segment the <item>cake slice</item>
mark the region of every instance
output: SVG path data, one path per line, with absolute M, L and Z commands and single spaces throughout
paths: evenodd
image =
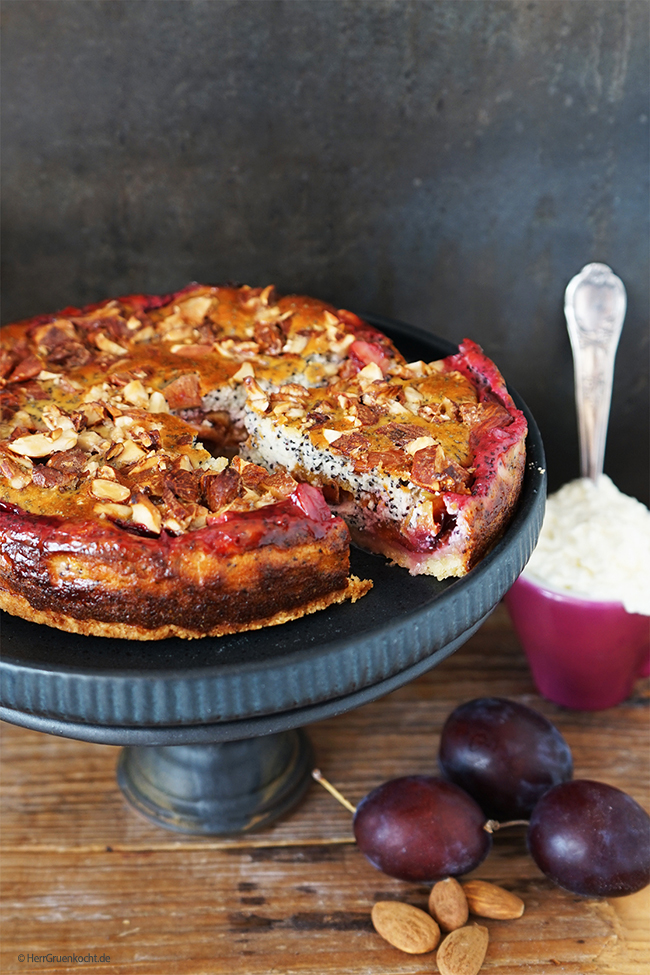
M 286 384 L 267 396 L 252 377 L 245 380 L 249 391 L 245 425 L 250 437 L 244 449 L 248 458 L 273 469 L 286 469 L 298 480 L 321 486 L 332 509 L 346 520 L 354 540 L 360 547 L 385 555 L 414 574 L 429 574 L 439 579 L 466 574 L 497 539 L 512 514 L 520 489 L 525 460 L 526 419 L 514 404 L 496 367 L 475 343 L 465 339 L 457 354 L 433 363 L 369 362 L 354 376 L 323 388 L 307 389 L 295 383 Z

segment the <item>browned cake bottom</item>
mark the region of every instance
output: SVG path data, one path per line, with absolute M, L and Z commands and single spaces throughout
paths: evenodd
M 177 636 L 187 639 L 223 635 L 282 623 L 348 599 L 354 601 L 370 590 L 372 583 L 349 576 L 349 534 L 340 518 L 323 528 L 297 518 L 281 539 L 244 537 L 244 543 L 259 546 L 237 552 L 237 522 L 229 523 L 227 532 L 220 528 L 208 528 L 176 538 L 152 539 L 126 533 L 111 525 L 84 524 L 51 526 L 52 520 L 16 513 L 1 513 L 4 529 L 0 534 L 0 608 L 34 622 L 44 623 L 70 632 L 140 640 L 154 640 Z

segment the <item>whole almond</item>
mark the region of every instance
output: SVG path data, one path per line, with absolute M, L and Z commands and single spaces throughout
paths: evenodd
M 448 934 L 439 947 L 436 958 L 438 968 L 441 975 L 477 975 L 481 967 L 487 951 L 488 943 L 488 931 L 485 927 L 473 924 L 455 930 Z
M 487 918 L 503 920 L 514 919 L 521 917 L 525 907 L 524 902 L 516 895 L 494 884 L 480 880 L 469 880 L 462 885 L 471 912 L 476 915 Z
M 469 913 L 467 899 L 460 883 L 454 877 L 449 877 L 434 884 L 430 893 L 428 905 L 430 913 L 443 931 L 449 932 L 461 927 L 467 923 Z
M 371 914 L 372 922 L 378 934 L 393 946 L 407 953 L 418 954 L 433 951 L 440 941 L 440 930 L 437 924 L 429 914 L 409 904 L 395 901 L 380 901 L 374 904 Z

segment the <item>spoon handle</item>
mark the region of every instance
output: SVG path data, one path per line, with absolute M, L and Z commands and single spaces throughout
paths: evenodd
M 580 443 L 581 476 L 596 480 L 603 471 L 605 447 L 611 400 L 615 357 L 626 311 L 626 292 L 622 282 L 605 264 L 593 263 L 587 265 L 568 284 L 565 294 L 565 313 L 574 361 L 575 391 Z

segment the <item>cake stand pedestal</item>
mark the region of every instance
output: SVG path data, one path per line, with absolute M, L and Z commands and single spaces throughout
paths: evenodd
M 246 740 L 197 745 L 149 746 L 132 745 L 122 749 L 117 768 L 117 781 L 127 800 L 140 812 L 161 826 L 186 833 L 217 835 L 244 833 L 263 827 L 284 814 L 300 801 L 310 784 L 313 755 L 310 740 L 301 728 Z

